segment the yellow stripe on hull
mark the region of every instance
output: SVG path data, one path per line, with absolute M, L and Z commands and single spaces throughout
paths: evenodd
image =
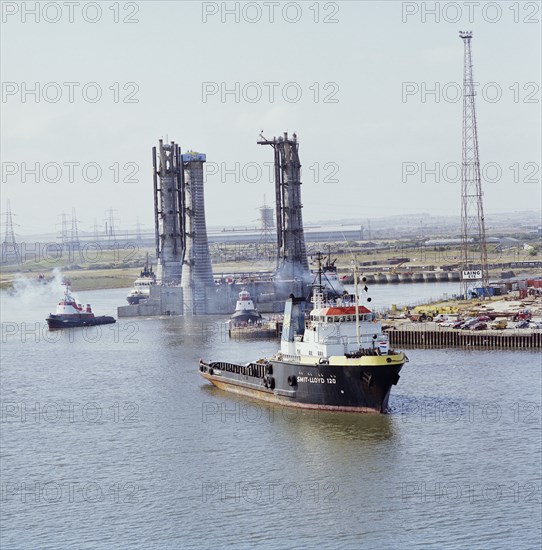
M 348 358 L 344 356 L 332 356 L 327 359 L 325 364 L 331 366 L 364 366 L 371 367 L 386 366 L 404 364 L 406 361 L 406 355 L 402 352 L 397 354 L 380 356 L 381 355 L 369 356 L 365 356 L 353 358 Z M 293 364 L 297 364 L 309 366 L 317 366 L 321 365 L 321 358 L 313 356 L 302 355 L 294 359 L 290 356 L 279 356 L 275 359 L 270 359 Z
M 347 358 L 344 356 L 333 356 L 329 358 L 329 366 L 370 366 L 374 367 L 383 366 L 396 365 L 404 363 L 406 359 L 404 353 L 398 353 L 400 354 L 377 356 L 364 356 L 357 358 Z

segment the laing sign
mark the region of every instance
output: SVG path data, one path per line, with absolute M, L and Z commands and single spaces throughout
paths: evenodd
M 482 271 L 480 270 L 463 270 L 462 273 L 462 279 L 465 280 L 481 280 L 482 278 Z

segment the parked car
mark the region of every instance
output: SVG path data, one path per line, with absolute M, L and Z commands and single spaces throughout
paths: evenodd
M 464 322 L 462 321 L 456 321 L 452 324 L 452 328 L 456 329 L 460 329 L 463 326 Z
M 491 317 L 490 317 L 486 315 L 482 315 L 477 317 L 478 321 L 482 322 L 486 322 L 491 321 Z
M 534 330 L 538 330 L 542 329 L 542 322 L 535 322 L 531 321 L 529 324 L 529 328 L 536 329 Z
M 442 323 L 448 321 L 448 317 L 446 315 L 440 314 L 433 318 L 436 323 Z
M 488 327 L 486 323 L 484 322 L 478 322 L 478 323 L 472 326 L 471 329 L 472 330 L 487 330 Z
M 491 329 L 498 330 L 502 330 L 507 328 L 507 319 L 497 319 L 490 324 Z
M 472 327 L 479 323 L 478 319 L 469 319 L 462 324 L 461 327 L 462 330 L 468 330 L 472 329 Z
M 521 329 L 528 328 L 529 328 L 529 321 L 525 320 L 521 320 L 515 324 L 515 328 Z
M 416 322 L 431 321 L 432 317 L 425 314 L 426 313 L 422 313 L 420 314 L 412 314 L 408 317 L 411 321 Z

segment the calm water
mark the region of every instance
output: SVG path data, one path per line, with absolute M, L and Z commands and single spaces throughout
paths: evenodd
M 124 319 L 112 327 L 49 334 L 43 322 L 59 296 L 42 289 L 15 298 L 2 295 L 1 447 L 2 497 L 1 548 L 12 548 L 368 548 L 539 548 L 541 543 L 541 355 L 529 352 L 407 351 L 410 360 L 391 396 L 391 415 L 361 415 L 303 412 L 264 405 L 220 392 L 199 378 L 196 362 L 200 356 L 245 361 L 272 354 L 276 342 L 229 342 L 218 318 Z M 98 314 L 111 313 L 124 300 L 125 290 L 80 293 Z M 407 302 L 430 285 L 398 285 L 389 303 Z M 383 293 L 378 303 L 376 286 L 372 305 L 386 305 Z

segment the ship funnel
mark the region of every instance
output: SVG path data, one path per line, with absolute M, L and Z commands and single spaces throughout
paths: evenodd
M 304 321 L 305 305 L 306 303 L 304 298 L 296 298 L 291 295 L 287 301 L 286 300 L 284 314 L 282 334 L 281 339 L 284 341 L 293 342 L 296 335 L 300 335 L 304 333 Z

